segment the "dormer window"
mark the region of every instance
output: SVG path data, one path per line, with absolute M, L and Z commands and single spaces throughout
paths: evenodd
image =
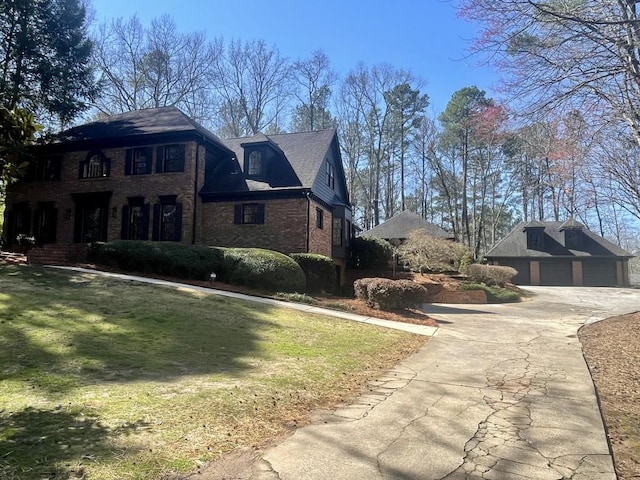
M 541 250 L 544 246 L 544 233 L 543 229 L 537 228 L 533 228 L 531 229 L 527 229 L 526 233 L 527 237 L 527 249 Z
M 263 165 L 262 152 L 258 151 L 259 150 L 254 150 L 249 154 L 247 168 L 247 176 L 261 176 L 263 173 Z

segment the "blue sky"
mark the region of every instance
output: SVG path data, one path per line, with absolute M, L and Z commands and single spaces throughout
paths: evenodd
M 439 0 L 325 0 L 321 2 L 298 0 L 107 0 L 92 0 L 96 21 L 100 23 L 115 17 L 129 17 L 136 13 L 145 24 L 151 19 L 166 13 L 172 15 L 181 31 L 205 31 L 210 38 L 221 36 L 226 40 L 234 38 L 243 40 L 262 39 L 270 46 L 276 46 L 282 55 L 295 59 L 310 57 L 313 51 L 320 49 L 326 53 L 338 73 L 343 76 L 361 61 L 370 66 L 381 63 L 388 63 L 397 68 L 409 70 L 426 82 L 423 90 L 431 99 L 431 110 L 436 113 L 442 111 L 455 91 L 467 86 L 476 85 L 492 96 L 497 77 L 490 68 L 478 66 L 477 58 L 467 59 L 470 42 L 475 34 L 475 26 L 457 17 L 452 2 Z

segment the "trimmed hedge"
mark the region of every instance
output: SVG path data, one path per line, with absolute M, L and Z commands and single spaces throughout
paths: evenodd
M 461 285 L 460 289 L 469 291 L 476 290 L 481 290 L 486 293 L 488 302 L 493 303 L 507 303 L 518 302 L 522 299 L 518 293 L 499 286 L 491 286 L 480 283 L 465 283 Z
M 512 278 L 518 274 L 517 270 L 511 267 L 506 266 L 492 265 L 473 264 L 468 266 L 467 271 L 467 275 L 472 282 L 477 282 L 484 283 L 488 285 L 492 285 L 503 286 L 510 282 Z
M 208 280 L 211 273 L 219 269 L 223 259 L 223 249 L 198 245 L 194 245 L 126 240 L 118 240 L 112 242 L 91 244 L 89 248 L 89 260 L 99 264 L 116 267 L 122 270 L 129 271 L 152 273 L 180 278 L 203 280 Z
M 156 274 L 188 279 L 209 280 L 211 273 L 215 273 L 219 281 L 271 291 L 294 292 L 303 292 L 305 288 L 305 277 L 301 268 L 292 258 L 280 253 L 262 249 L 246 248 L 226 248 L 174 243 L 118 240 L 112 242 L 91 244 L 89 251 L 89 259 L 98 264 L 116 267 L 122 270 Z
M 282 292 L 304 292 L 306 281 L 304 273 L 300 266 L 290 257 L 278 252 L 255 248 L 225 248 L 221 268 L 216 273 L 221 281 L 225 281 L 232 284 L 241 285 L 264 290 Z
M 354 239 L 351 245 L 351 254 L 350 267 L 361 269 L 368 269 L 387 268 L 393 257 L 394 250 L 392 245 L 388 241 L 374 237 L 359 237 Z
M 307 253 L 293 253 L 289 255 L 302 269 L 306 278 L 306 291 L 310 293 L 321 292 L 334 292 L 336 285 L 336 279 L 335 264 L 331 258 L 323 255 Z
M 403 308 L 416 307 L 425 302 L 427 295 L 427 289 L 419 284 L 409 280 L 393 280 L 385 278 L 364 278 L 355 281 L 354 286 L 355 296 L 371 307 L 384 310 L 396 309 Z

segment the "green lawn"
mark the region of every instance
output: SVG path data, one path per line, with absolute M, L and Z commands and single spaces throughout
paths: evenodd
M 311 409 L 330 406 L 357 393 L 362 384 L 424 344 L 425 338 L 385 329 L 210 295 L 37 267 L 0 265 L 0 479 L 76 478 L 103 479 L 158 478 L 171 471 L 192 471 L 197 465 L 241 446 L 261 445 L 297 425 L 304 424 Z

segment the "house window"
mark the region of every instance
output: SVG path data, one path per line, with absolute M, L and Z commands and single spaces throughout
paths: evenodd
M 234 216 L 234 224 L 264 224 L 265 213 L 265 205 L 257 203 L 248 203 L 242 204 L 235 205 Z
M 263 170 L 262 159 L 262 155 L 260 151 L 253 150 L 249 155 L 247 170 L 247 176 L 258 176 L 262 175 Z
M 133 175 L 150 174 L 152 170 L 152 158 L 153 152 L 152 148 L 143 147 L 139 148 L 129 149 L 126 151 L 125 170 L 125 175 Z
M 579 229 L 568 229 L 564 231 L 565 235 L 565 247 L 569 249 L 576 250 L 580 250 L 582 247 L 583 230 Z
M 153 240 L 168 241 L 180 241 L 182 230 L 182 204 L 176 201 L 177 196 L 161 196 L 159 204 L 154 205 Z
M 90 153 L 85 161 L 80 162 L 79 177 L 83 179 L 92 178 L 99 178 L 108 177 L 110 173 L 109 171 L 110 161 L 101 153 Z
M 157 159 L 156 172 L 159 173 L 180 172 L 184 172 L 185 162 L 185 145 L 175 144 L 177 145 L 168 145 L 157 148 Z
M 343 246 L 343 218 L 334 218 L 333 221 L 332 238 L 332 242 L 333 246 Z
M 323 210 L 319 208 L 316 208 L 316 227 L 319 229 L 323 229 L 324 219 Z
M 31 233 L 31 215 L 32 211 L 29 207 L 28 203 L 24 202 L 13 204 L 13 208 L 8 212 L 8 224 L 7 239 L 11 244 L 17 242 L 17 236 L 21 234 L 30 235 Z
M 333 189 L 335 185 L 335 173 L 333 164 L 328 161 L 326 163 L 326 181 L 328 186 Z
M 129 204 L 122 206 L 122 225 L 121 238 L 128 240 L 148 240 L 149 214 L 149 204 L 144 204 L 144 197 L 129 197 Z

